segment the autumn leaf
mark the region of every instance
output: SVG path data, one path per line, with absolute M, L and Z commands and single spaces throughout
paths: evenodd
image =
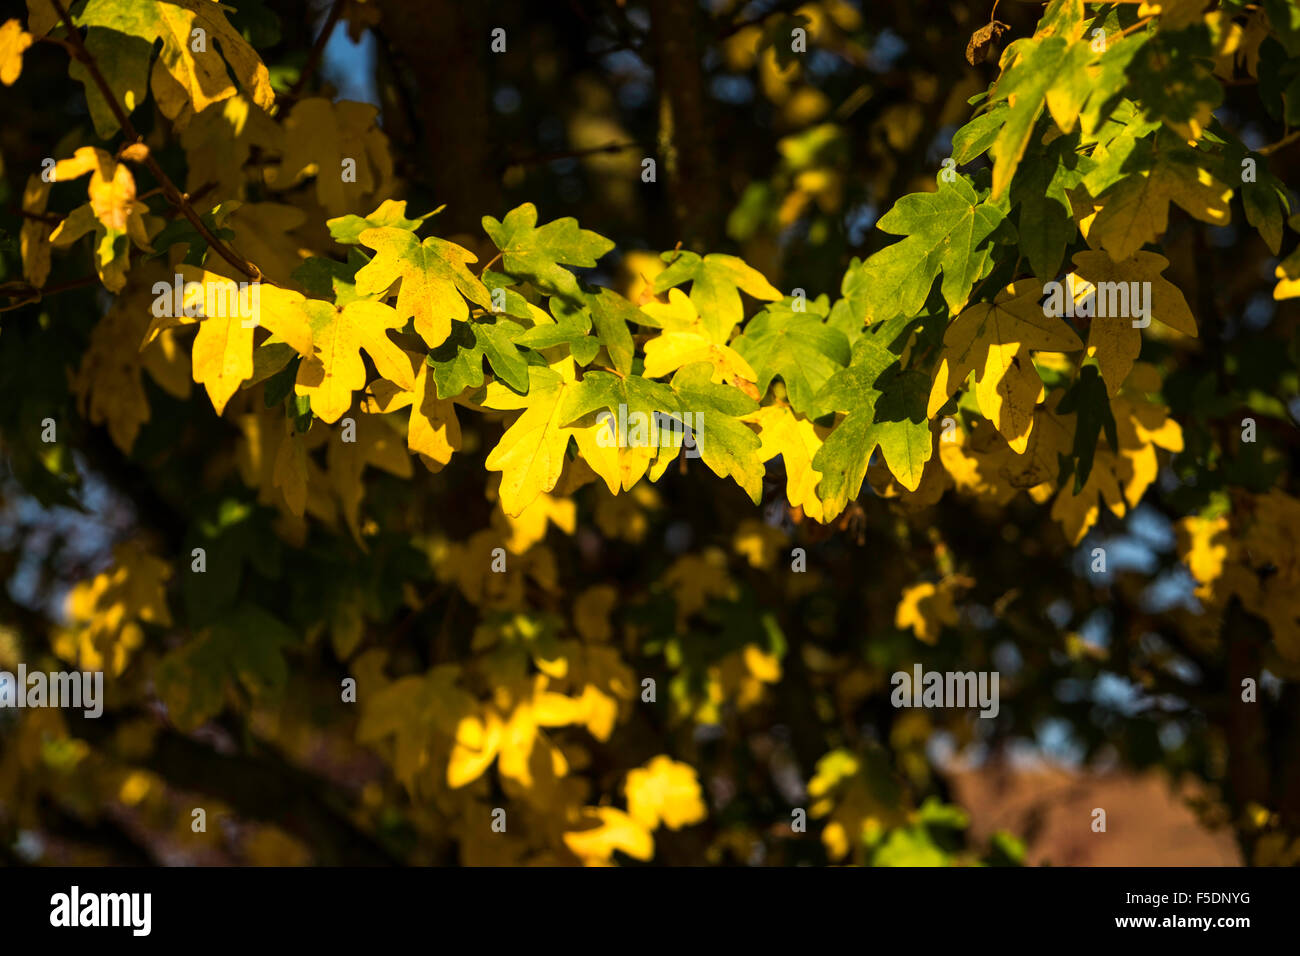
M 1114 261 L 1104 252 L 1080 252 L 1074 258 L 1075 275 L 1083 281 L 1073 284 L 1075 300 L 1091 300 L 1093 315 L 1090 322 L 1087 355 L 1095 356 L 1110 395 L 1117 393 L 1141 351 L 1141 329 L 1134 325 L 1136 303 L 1131 294 L 1136 289 L 1143 295 L 1147 322 L 1153 318 L 1179 333 L 1192 337 L 1198 336 L 1196 322 L 1181 291 L 1161 275 L 1170 262 L 1156 253 L 1138 252 L 1124 261 Z M 1122 283 L 1130 293 L 1130 308 L 1120 315 L 1097 316 L 1098 289 L 1102 283 Z
M 18 79 L 21 73 L 23 52 L 33 43 L 33 36 L 22 29 L 22 24 L 16 19 L 9 19 L 0 26 L 0 83 L 6 86 L 12 86 Z
M 228 68 L 261 109 L 269 109 L 275 99 L 267 69 L 254 50 L 227 20 L 221 6 L 204 0 L 138 0 L 127 5 L 111 0 L 89 0 L 75 20 L 78 26 L 103 28 L 137 38 L 150 45 L 161 39 L 162 47 L 152 72 L 151 87 L 157 103 L 167 119 L 178 120 L 186 110 L 199 113 L 211 104 L 236 95 Z M 195 41 L 195 31 L 201 31 L 202 43 Z
M 387 226 L 360 231 L 358 241 L 377 252 L 375 257 L 355 275 L 358 293 L 363 295 L 382 294 L 400 279 L 396 308 L 400 319 L 414 318 L 416 331 L 432 349 L 442 345 L 450 335 L 453 319 L 464 321 L 469 318 L 468 300 L 488 310 L 492 308 L 491 296 L 483 285 L 466 267 L 478 258 L 458 245 L 433 237 L 421 241 L 406 229 Z
M 1148 243 L 1153 242 L 1168 229 L 1168 205 L 1173 202 L 1194 218 L 1215 226 L 1224 226 L 1229 223 L 1231 190 L 1184 153 L 1157 155 L 1151 168 L 1140 169 L 1126 176 L 1097 197 L 1102 207 L 1085 229 L 1089 242 L 1105 250 L 1113 261 L 1120 262 L 1130 258 Z
M 401 348 L 388 337 L 388 331 L 401 328 L 404 320 L 394 309 L 382 303 L 361 300 L 353 301 L 342 307 L 317 300 L 308 300 L 302 305 L 310 324 L 315 353 L 307 357 L 299 366 L 295 387 L 296 393 L 310 399 L 313 412 L 325 422 L 335 423 L 351 406 L 353 393 L 366 385 L 366 371 L 359 352 L 364 349 L 374 362 L 381 376 L 408 390 L 414 390 L 415 381 L 411 363 Z
M 663 254 L 664 260 L 670 264 L 654 278 L 653 291 L 658 295 L 689 280 L 691 284 L 690 300 L 713 341 L 721 343 L 727 340 L 732 330 L 743 318 L 742 305 L 738 290 L 742 290 L 757 299 L 769 301 L 780 300 L 781 294 L 764 276 L 737 257 L 723 254 L 710 254 L 703 256 L 685 250 Z
M 629 816 L 647 830 L 651 831 L 662 825 L 674 831 L 706 819 L 707 812 L 695 769 L 687 764 L 675 761 L 666 755 L 660 755 L 650 760 L 645 766 L 629 771 L 625 783 Z
M 969 307 L 947 328 L 937 373 L 930 392 L 927 415 L 933 417 L 962 385 L 973 370 L 976 374 L 976 394 L 981 413 L 996 425 L 1016 452 L 1025 451 L 1032 426 L 1034 406 L 1041 400 L 1044 388 L 1030 355 L 1031 350 L 1072 351 L 1084 348 L 1074 331 L 1060 319 L 1046 315 L 1041 302 L 1043 286 L 1034 280 L 1023 280 L 1001 291 L 992 303 L 978 303 Z

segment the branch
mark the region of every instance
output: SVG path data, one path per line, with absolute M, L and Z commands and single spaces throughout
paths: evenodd
M 1257 152 L 1261 155 L 1267 156 L 1295 142 L 1300 139 L 1300 130 L 1296 130 L 1285 136 L 1281 139 L 1273 143 L 1260 148 Z
M 0 307 L 0 313 L 11 311 L 42 300 L 45 296 L 98 284 L 100 280 L 98 276 L 86 276 L 77 279 L 41 288 L 37 288 L 24 283 L 0 285 L 0 294 L 22 300 Z
M 302 70 L 297 80 L 283 99 L 296 102 L 307 82 L 315 71 L 323 54 L 324 49 L 340 18 L 344 5 L 344 0 L 335 0 L 319 34 L 316 39 Z
M 502 169 L 507 169 L 532 165 L 538 165 L 570 158 L 579 158 L 599 154 L 615 153 L 630 149 L 639 149 L 643 146 L 635 141 L 624 143 L 610 143 L 597 147 L 537 154 L 506 162 Z
M 181 211 L 213 250 L 241 273 L 256 281 L 262 280 L 262 273 L 256 266 L 233 251 L 213 235 L 189 202 L 158 164 L 150 152 L 145 152 L 142 162 L 160 183 L 167 200 Z M 83 40 L 62 0 L 49 0 L 67 28 L 74 57 L 82 63 L 95 83 L 125 135 L 134 143 L 143 143 L 143 138 L 134 127 L 128 115 L 117 99 Z

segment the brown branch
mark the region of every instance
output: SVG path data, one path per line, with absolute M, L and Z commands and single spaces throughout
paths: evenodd
M 1300 130 L 1296 130 L 1273 143 L 1260 148 L 1257 152 L 1261 155 L 1267 156 L 1290 145 L 1300 139 Z
M 297 80 L 283 99 L 287 101 L 296 101 L 310 78 L 317 68 L 325 47 L 341 16 L 345 0 L 335 0 L 329 13 L 301 71 Z
M 641 148 L 641 144 L 636 142 L 610 143 L 597 147 L 537 154 L 507 161 L 502 168 L 507 169 L 548 163 L 565 159 L 578 158 L 599 154 L 604 154 L 620 152 L 625 150 Z
M 11 303 L 0 308 L 0 313 L 12 311 L 40 301 L 47 295 L 99 284 L 99 276 L 87 276 L 42 288 L 37 288 L 24 283 L 17 283 L 0 286 L 0 294 L 15 298 L 21 298 L 21 301 Z
M 213 250 L 241 273 L 259 282 L 263 276 L 259 268 L 223 244 L 206 226 L 199 215 L 153 157 L 151 153 L 146 153 L 142 161 L 151 174 L 158 180 L 168 201 L 182 212 Z M 129 117 L 117 99 L 94 58 L 89 52 L 67 9 L 61 0 L 49 0 L 68 30 L 71 47 L 75 51 L 72 55 L 84 65 L 127 138 L 136 143 L 142 143 L 143 139 L 131 122 Z

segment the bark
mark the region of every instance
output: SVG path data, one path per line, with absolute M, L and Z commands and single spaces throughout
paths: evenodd
M 659 99 L 659 154 L 669 188 L 670 202 L 679 239 L 685 246 L 702 251 L 716 247 L 722 218 L 713 211 L 727 207 L 714 158 L 713 129 L 708 112 L 708 100 L 698 40 L 703 26 L 697 21 L 698 5 L 680 0 L 651 0 L 652 42 Z
M 479 5 L 449 0 L 380 0 L 383 31 L 397 60 L 407 74 L 405 78 L 419 128 L 419 153 L 424 181 L 434 190 L 436 202 L 448 204 L 440 218 L 440 227 L 478 235 L 483 214 L 500 216 L 503 212 L 493 156 L 487 62 L 490 53 L 491 29 L 504 25 L 487 22 Z M 523 42 L 523 37 L 507 33 L 507 44 Z

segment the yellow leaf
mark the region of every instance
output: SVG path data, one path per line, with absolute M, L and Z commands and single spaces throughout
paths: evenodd
M 20 252 L 24 277 L 35 288 L 43 287 L 48 277 L 51 265 L 51 248 L 50 239 L 53 229 L 49 223 L 37 218 L 23 217 L 20 233 Z M 22 208 L 24 212 L 45 214 L 51 186 L 36 175 L 30 175 L 23 193 Z
M 1196 219 L 1217 226 L 1227 225 L 1230 220 L 1231 189 L 1214 178 L 1207 170 L 1189 163 L 1157 159 L 1151 169 L 1136 171 L 1110 188 L 1098 198 L 1104 204 L 1086 231 L 1088 242 L 1095 247 L 1099 244 L 1115 262 L 1129 259 L 1147 243 L 1155 241 L 1167 231 L 1169 203 L 1174 202 Z
M 905 588 L 895 612 L 895 626 L 901 629 L 911 629 L 919 640 L 932 645 L 936 643 L 944 626 L 954 626 L 959 619 L 954 600 L 956 590 L 969 584 L 968 578 L 949 577 L 937 584 L 924 582 Z
M 23 52 L 30 47 L 33 41 L 32 35 L 23 30 L 21 23 L 16 19 L 10 19 L 0 26 L 0 83 L 11 87 L 21 74 Z
M 812 467 L 812 461 L 829 430 L 795 414 L 789 406 L 782 404 L 761 407 L 756 413 L 741 419 L 758 425 L 761 444 L 760 457 L 766 462 L 779 455 L 783 461 L 786 478 L 786 497 L 792 507 L 801 508 L 808 517 L 819 522 L 823 521 L 823 505 L 815 491 L 823 475 Z
M 259 107 L 267 111 L 275 101 L 267 67 L 239 32 L 227 20 L 222 6 L 209 0 L 135 0 L 127 5 L 107 0 L 91 0 L 77 17 L 78 26 L 102 27 L 142 39 L 151 44 L 159 38 L 163 45 L 152 71 L 151 87 L 162 114 L 182 125 L 194 114 L 237 93 L 229 75 L 232 71 Z
M 332 217 L 371 208 L 387 197 L 392 185 L 392 164 L 387 138 L 376 124 L 377 106 L 351 101 L 332 102 L 320 96 L 301 100 L 295 104 L 284 122 L 284 144 L 279 165 L 266 170 L 267 186 L 276 190 L 290 189 L 307 176 L 316 176 L 315 193 L 318 202 Z
M 647 861 L 654 857 L 654 839 L 645 828 L 626 813 L 613 807 L 588 807 L 583 809 L 581 822 L 588 825 L 582 829 L 569 831 L 563 834 L 564 844 L 587 865 L 609 864 L 615 851 L 620 851 L 638 860 Z
M 687 764 L 675 761 L 664 754 L 652 759 L 643 766 L 628 772 L 625 783 L 629 816 L 647 831 L 651 831 L 662 825 L 674 830 L 703 821 L 708 815 L 695 769 Z
M 327 302 L 308 299 L 303 305 L 311 324 L 311 336 L 316 352 L 300 364 L 295 385 L 297 394 L 310 398 L 314 415 L 332 424 L 351 408 L 352 393 L 366 387 L 366 372 L 359 350 L 365 349 L 375 363 L 380 375 L 410 392 L 415 386 L 414 373 L 406 353 L 388 337 L 388 331 L 402 328 L 403 321 L 391 307 L 378 302 L 353 300 L 341 308 Z
M 1147 313 L 1146 322 L 1153 318 L 1178 332 L 1193 337 L 1197 336 L 1196 322 L 1181 291 L 1160 274 L 1170 264 L 1163 256 L 1148 252 L 1138 252 L 1123 261 L 1114 261 L 1104 253 L 1086 250 L 1074 256 L 1075 277 L 1068 279 L 1067 286 L 1073 285 L 1075 300 L 1088 298 L 1092 303 L 1087 355 L 1096 356 L 1099 369 L 1112 397 L 1118 393 L 1141 351 L 1141 330 L 1134 325 L 1136 311 L 1129 296 L 1130 308 L 1113 309 L 1109 305 L 1104 311 L 1117 311 L 1126 314 L 1099 316 L 1099 303 L 1114 297 L 1100 295 L 1098 288 L 1102 283 L 1122 283 L 1125 290 L 1132 289 L 1131 283 L 1138 283 Z
M 944 334 L 944 345 L 929 401 L 928 415 L 933 417 L 962 385 L 970 371 L 976 371 L 976 397 L 982 414 L 992 421 L 1018 454 L 1026 449 L 1033 423 L 1034 407 L 1044 396 L 1042 382 L 1030 356 L 1030 350 L 1072 351 L 1083 347 L 1074 331 L 1060 319 L 1047 315 L 1040 301 L 1044 286 L 1035 280 L 1021 280 L 1000 292 L 993 303 L 976 303 L 961 313 Z

